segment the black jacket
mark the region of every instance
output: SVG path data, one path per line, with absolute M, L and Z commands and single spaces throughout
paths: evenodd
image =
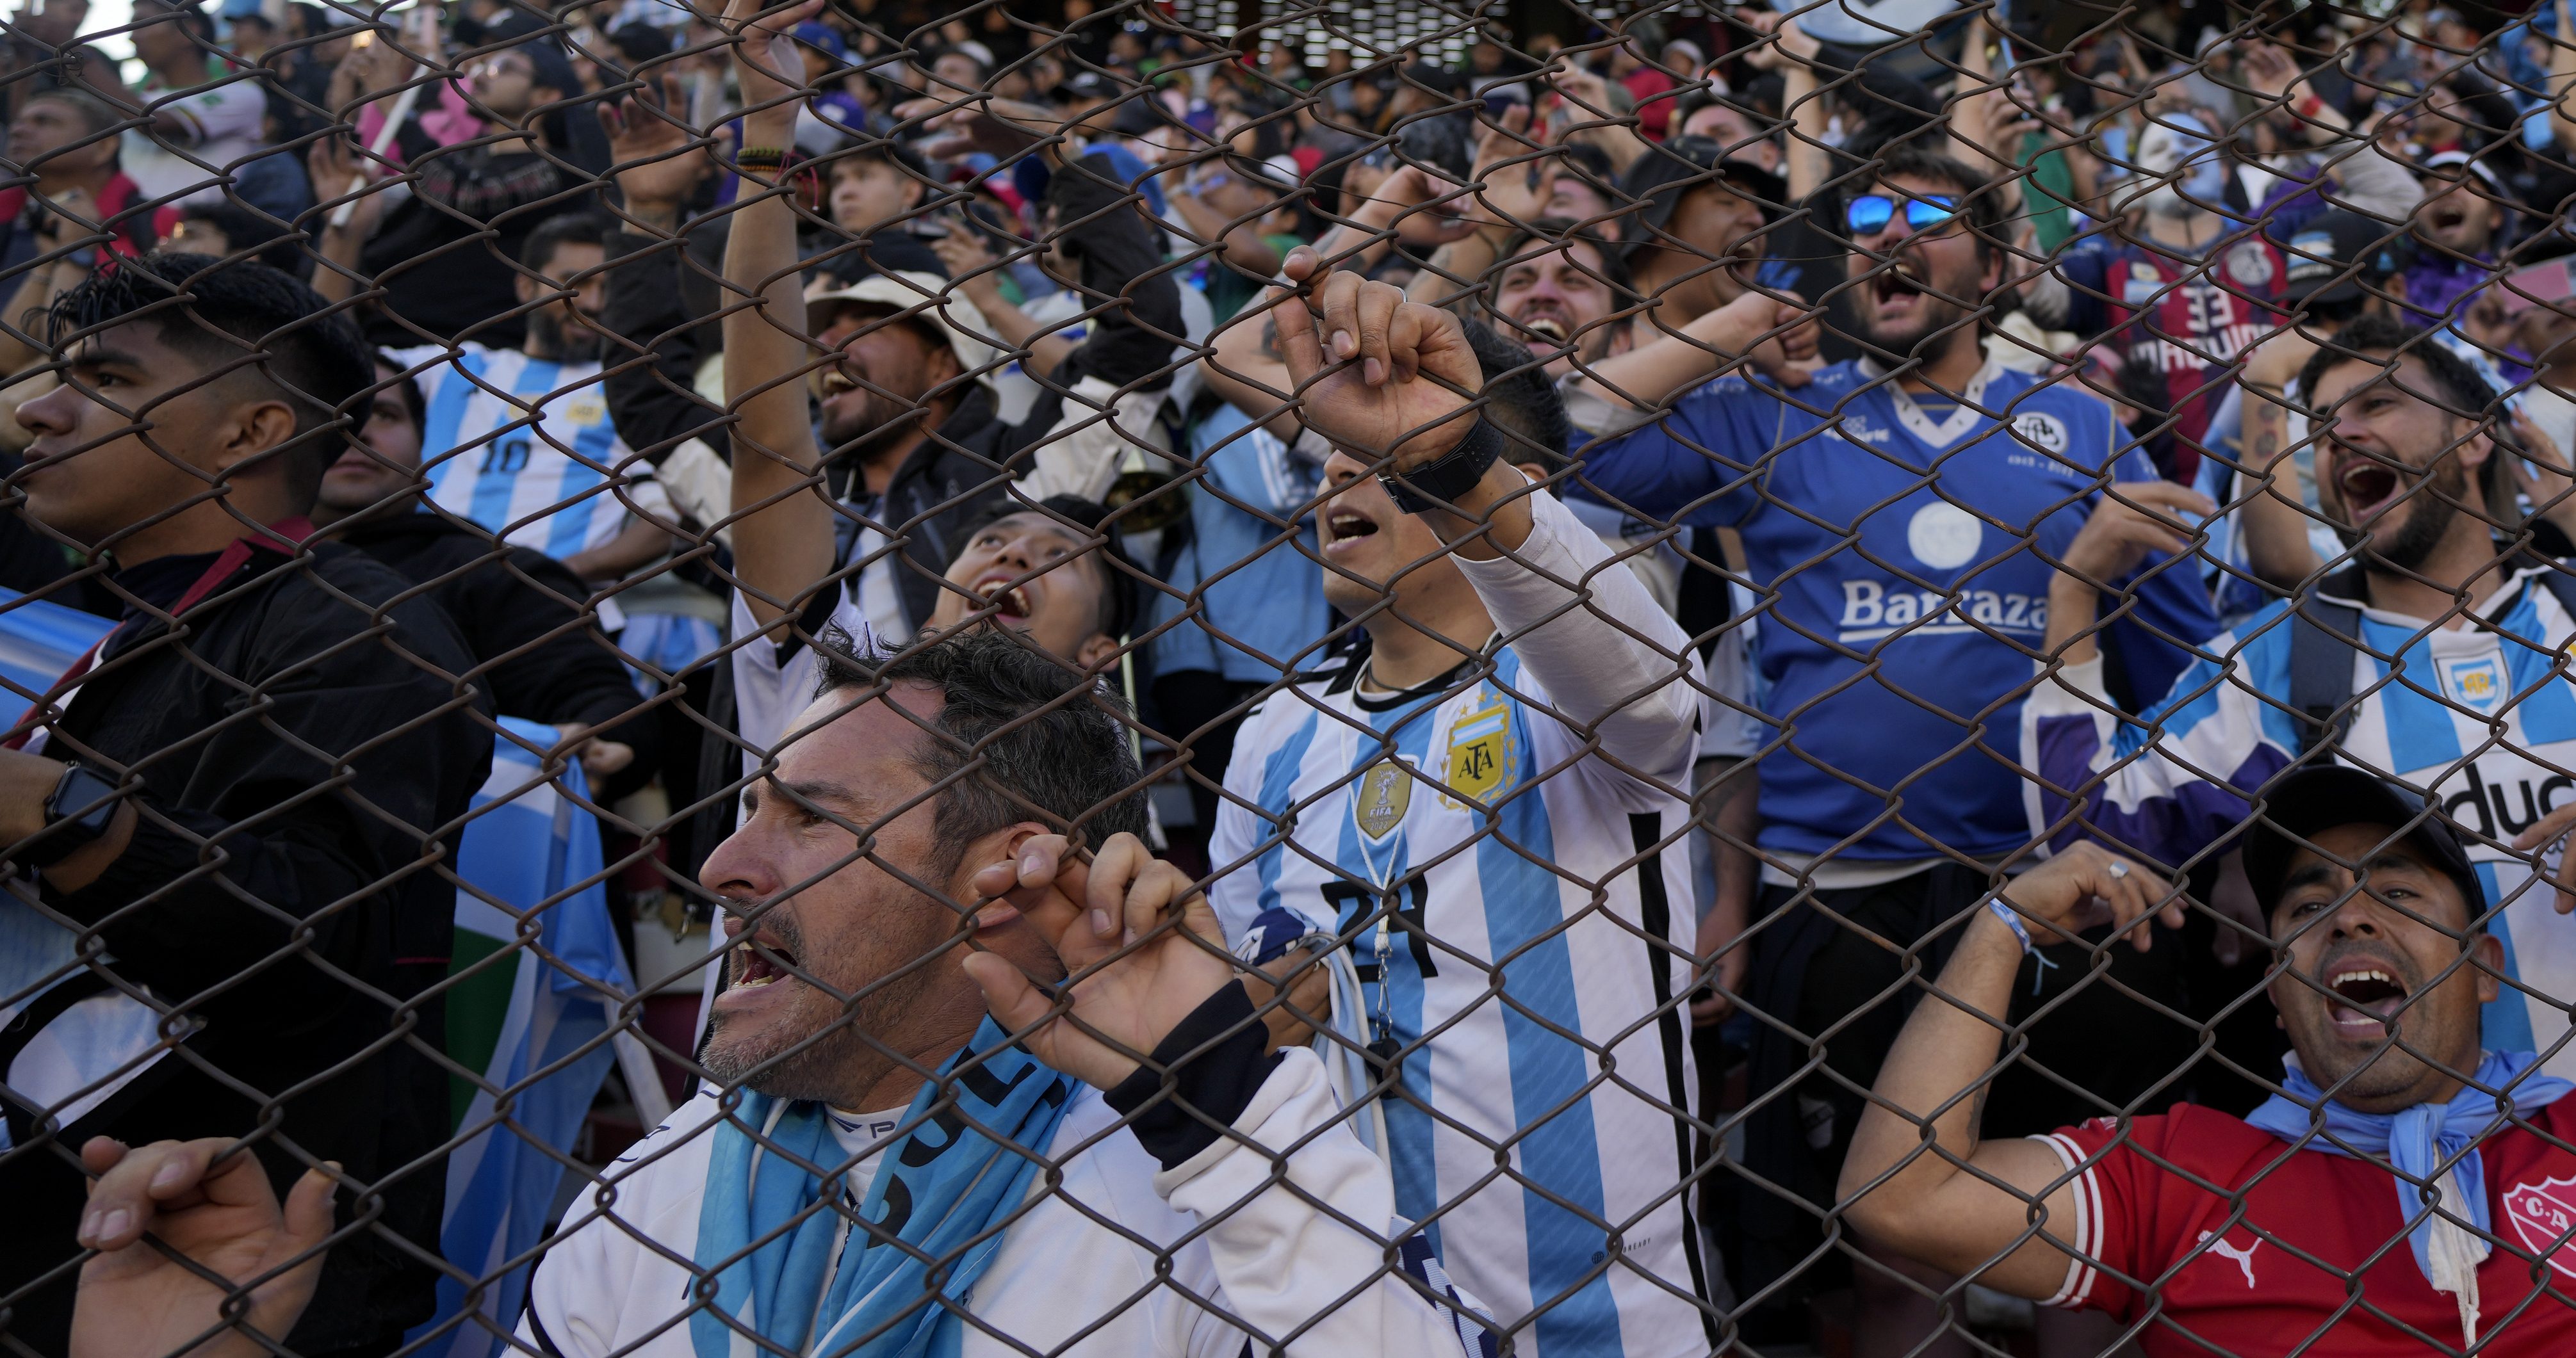
M 25 1109 L 9 1108 L 16 1149 L 1 1154 L 0 1296 L 73 1257 L 84 1180 L 69 1154 L 95 1133 L 129 1142 L 273 1131 L 255 1144 L 281 1190 L 312 1160 L 332 1159 L 373 1192 L 353 1204 L 380 1216 L 332 1249 L 317 1295 L 289 1342 L 298 1353 L 329 1353 L 388 1340 L 431 1314 L 436 1272 L 386 1240 L 393 1231 L 434 1256 L 444 1197 L 444 1159 L 434 1158 L 451 1125 L 447 1074 L 437 1061 L 444 1015 L 429 986 L 445 977 L 452 941 L 457 823 L 488 772 L 494 746 L 488 701 L 464 678 L 474 663 L 447 616 L 392 570 L 353 548 L 320 542 L 303 558 L 258 551 L 177 625 L 140 617 L 119 627 L 51 732 L 44 752 L 129 780 L 140 815 L 131 843 L 95 882 L 75 892 L 44 891 L 45 904 L 73 926 L 96 929 L 108 972 L 184 1014 L 193 1035 L 103 1104 L 50 1138 L 24 1135 Z M 20 1302 L 4 1333 L 43 1353 L 62 1352 L 73 1290 L 70 1271 Z M 339 1221 L 352 1221 L 353 1194 L 338 1195 Z M 94 970 L 55 987 L 103 984 Z
M 416 583 L 434 586 L 431 595 L 456 625 L 479 668 L 473 680 L 490 694 L 496 713 L 561 727 L 576 724 L 604 727 L 602 737 L 634 748 L 635 763 L 592 793 L 596 800 L 612 801 L 648 781 L 658 764 L 660 730 L 612 643 L 596 630 L 585 603 L 591 592 L 567 567 L 533 548 L 498 546 L 486 531 L 436 511 L 386 514 L 335 527 L 329 536 L 365 552 Z

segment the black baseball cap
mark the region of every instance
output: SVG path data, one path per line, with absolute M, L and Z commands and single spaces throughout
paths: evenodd
M 2256 899 L 2268 917 L 2278 899 L 2297 852 L 2311 847 L 2315 835 L 2343 825 L 2362 824 L 2390 826 L 2461 890 L 2471 922 L 2482 920 L 2487 911 L 2483 888 L 2465 850 L 2450 824 L 2413 791 L 2358 769 L 2338 764 L 2306 768 L 2277 781 L 2263 795 L 2263 810 L 2248 832 L 2242 860 Z
M 1786 179 L 1741 156 L 1729 156 L 1727 145 L 1711 138 L 1686 135 L 1651 147 L 1630 166 L 1618 187 L 1623 197 L 1639 204 L 1632 230 L 1623 230 L 1628 254 L 1655 240 L 1685 197 L 1696 190 L 1714 186 L 1731 188 L 1755 200 L 1767 221 L 1776 221 L 1790 197 Z
M 2362 298 L 2367 287 L 2383 289 L 2386 280 L 2404 272 L 2414 261 L 2415 249 L 2405 230 L 2355 212 L 2331 208 L 2301 225 L 2281 244 L 2286 261 L 2285 298 L 2291 305 L 2344 303 Z
M 1061 102 L 1097 99 L 1111 99 L 1119 97 L 1121 86 L 1096 71 L 1078 71 L 1066 79 L 1054 90 L 1054 97 Z

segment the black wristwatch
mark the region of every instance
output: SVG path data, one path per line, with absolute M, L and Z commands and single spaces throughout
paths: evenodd
M 51 866 L 105 835 L 112 824 L 119 800 L 119 783 L 79 763 L 68 765 L 44 803 L 45 830 L 15 855 L 19 862 L 41 869 Z
M 1377 475 L 1399 512 L 1415 516 L 1444 503 L 1453 503 L 1481 480 L 1503 450 L 1502 432 L 1480 415 L 1464 438 L 1450 452 L 1434 462 L 1409 472 L 1380 471 Z

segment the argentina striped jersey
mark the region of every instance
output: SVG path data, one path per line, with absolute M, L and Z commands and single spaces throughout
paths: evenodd
M 2506 848 L 2516 835 L 2576 792 L 2576 696 L 2557 658 L 2576 627 L 2534 570 L 2524 572 L 2477 604 L 2468 626 L 2450 628 L 2364 606 L 2352 693 L 2356 698 L 2340 760 L 2422 791 L 2457 829 L 2481 880 L 2512 983 L 2483 1011 L 2485 1047 L 2548 1053 L 2570 1026 L 2554 997 L 2576 994 L 2576 918 L 2555 913 L 2553 889 L 2531 877 L 2529 862 Z M 2287 765 L 2299 748 L 2298 722 L 2291 715 L 2292 627 L 2286 604 L 2276 603 L 2207 645 L 2213 657 L 2185 669 L 2162 704 L 2130 721 L 2113 722 L 2097 664 L 2071 666 L 2036 688 L 2022 715 L 2025 758 L 2038 775 L 2028 794 L 2035 827 L 2054 828 L 2053 848 L 2095 832 L 2101 840 L 2173 866 L 2233 833 L 2249 815 L 2249 798 Z M 2576 1049 L 2548 1055 L 2549 1074 L 2576 1075 Z M 2069 791 L 2083 798 L 2081 821 L 2067 821 Z
M 1685 802 L 1699 704 L 1687 641 L 1642 585 L 1562 503 L 1534 495 L 1536 526 L 1513 560 L 1458 561 L 1507 644 L 1424 688 L 1380 699 L 1363 696 L 1350 666 L 1310 678 L 1270 697 L 1240 732 L 1211 849 L 1216 910 L 1236 942 L 1264 910 L 1285 909 L 1349 941 L 1368 1014 L 1334 1014 L 1334 1027 L 1359 1042 L 1393 1039 L 1401 1093 L 1383 1104 L 1399 1214 L 1427 1224 L 1448 1271 L 1514 1332 L 1515 1352 L 1545 1358 L 1706 1354 L 1714 1336 L 1691 1298 L 1706 1291 L 1685 1181 L 1693 1079 L 1685 1039 L 1694 924 Z M 1590 605 L 1562 608 L 1573 582 L 1589 589 Z M 1508 1148 L 1508 1172 L 1496 1174 L 1497 1146 Z
M 624 445 L 611 420 L 598 362 L 562 363 L 468 342 L 458 346 L 432 345 L 385 351 L 386 359 L 415 374 L 424 398 L 423 455 L 431 502 L 515 544 L 561 559 L 605 545 L 627 526 L 629 508 L 670 518 L 668 498 L 651 478 L 651 468 Z

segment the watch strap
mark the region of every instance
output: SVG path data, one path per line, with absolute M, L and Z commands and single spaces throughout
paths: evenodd
M 44 803 L 45 825 L 42 832 L 12 856 L 21 863 L 41 869 L 49 867 L 103 836 L 112 823 L 117 806 L 119 783 L 82 764 L 68 764 Z
M 1408 472 L 1380 471 L 1377 477 L 1399 511 L 1413 516 L 1455 501 L 1480 482 L 1501 453 L 1504 441 L 1501 431 L 1480 414 L 1466 435 L 1449 452 L 1436 461 Z

